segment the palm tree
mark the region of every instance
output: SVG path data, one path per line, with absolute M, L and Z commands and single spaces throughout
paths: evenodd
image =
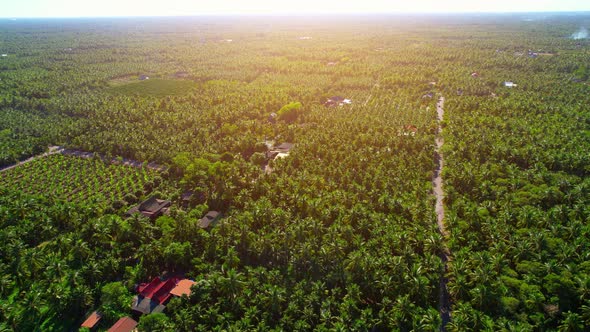
M 564 318 L 558 328 L 559 332 L 579 332 L 584 331 L 584 324 L 581 317 L 576 313 L 568 311 L 568 312 L 563 313 Z

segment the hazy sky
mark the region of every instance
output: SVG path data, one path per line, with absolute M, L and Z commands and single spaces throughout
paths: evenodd
M 318 12 L 325 13 L 410 12 L 496 12 L 563 11 L 590 11 L 590 0 L 401 0 L 296 0 L 292 1 L 278 0 L 0 0 L 0 17 L 66 17 L 89 16 L 154 16 L 244 13 L 248 14 L 303 13 Z

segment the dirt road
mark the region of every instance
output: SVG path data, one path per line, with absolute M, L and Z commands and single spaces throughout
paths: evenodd
M 446 325 L 451 319 L 451 307 L 447 284 L 448 282 L 447 274 L 448 270 L 448 263 L 450 256 L 450 252 L 446 244 L 449 234 L 446 228 L 444 217 L 445 211 L 443 202 L 444 198 L 442 172 L 444 165 L 444 159 L 442 149 L 444 142 L 442 135 L 442 122 L 444 118 L 444 103 L 445 99 L 441 96 L 438 101 L 437 106 L 437 118 L 438 126 L 435 141 L 435 162 L 436 164 L 433 176 L 433 193 L 436 199 L 435 210 L 437 221 L 439 231 L 443 237 L 443 250 L 440 256 L 443 263 L 444 269 L 440 279 L 440 299 L 439 308 L 442 321 L 441 331 L 446 331 Z

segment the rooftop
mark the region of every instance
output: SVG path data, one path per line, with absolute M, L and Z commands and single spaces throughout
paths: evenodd
M 176 296 L 189 295 L 191 294 L 191 288 L 195 283 L 194 281 L 187 279 L 182 279 L 184 280 L 180 280 L 176 287 L 171 290 L 170 293 L 171 294 Z
M 326 102 L 323 104 L 326 106 L 332 107 L 335 106 L 342 106 L 346 104 L 350 104 L 352 103 L 351 99 L 348 99 L 341 96 L 333 96 L 329 98 L 328 98 Z
M 108 332 L 133 332 L 138 324 L 138 322 L 137 322 L 131 318 L 126 316 L 119 319 L 112 327 L 108 329 Z
M 140 296 L 134 296 L 132 304 L 132 310 L 144 314 L 155 313 L 162 312 L 165 308 L 165 306 L 156 302 L 151 299 Z
M 167 209 L 172 203 L 169 201 L 158 199 L 153 196 L 150 198 L 129 210 L 127 214 L 131 215 L 135 213 L 139 213 L 147 217 L 151 218 L 155 218 L 157 217 L 167 210 Z
M 159 277 L 155 277 L 150 283 L 145 284 L 141 284 L 138 289 L 140 295 L 146 298 L 151 299 L 159 304 L 163 304 L 170 296 L 170 291 L 175 287 L 178 282 L 178 278 L 172 278 L 162 281 Z
M 199 220 L 199 227 L 203 228 L 207 228 L 211 226 L 220 216 L 220 212 L 216 211 L 209 211 L 204 217 Z
M 96 326 L 96 325 L 100 320 L 102 317 L 102 315 L 96 311 L 94 311 L 88 317 L 81 325 L 80 327 L 86 327 L 91 329 Z

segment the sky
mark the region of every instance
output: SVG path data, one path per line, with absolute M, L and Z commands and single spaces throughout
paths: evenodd
M 244 14 L 295 14 L 318 13 L 412 13 L 482 12 L 535 12 L 558 11 L 590 11 L 590 0 L 354 0 L 297 0 L 293 1 L 277 0 L 1 0 L 0 5 L 0 17 L 91 17 L 114 16 L 166 16 Z

